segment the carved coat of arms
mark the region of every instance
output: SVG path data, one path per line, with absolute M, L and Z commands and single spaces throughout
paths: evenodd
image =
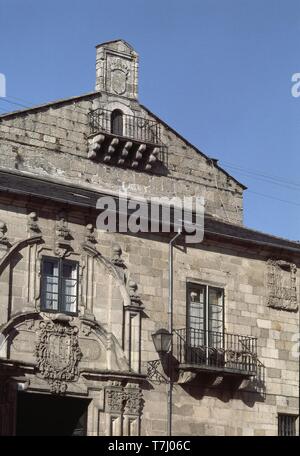
M 128 67 L 125 62 L 123 62 L 119 59 L 117 59 L 112 62 L 111 69 L 111 87 L 114 92 L 119 95 L 123 95 L 126 91 L 127 85 L 127 79 L 129 74 L 129 70 Z
M 78 364 L 82 356 L 78 341 L 78 327 L 72 326 L 67 322 L 41 321 L 38 336 L 38 340 L 36 346 L 37 366 L 42 377 L 48 380 L 51 388 L 51 392 L 59 394 L 65 392 L 67 388 L 67 382 L 75 381 L 78 377 Z
M 267 305 L 274 308 L 279 309 L 292 311 L 296 311 L 298 308 L 297 296 L 296 277 L 297 268 L 295 264 L 286 261 L 269 259 L 267 263 L 268 268 L 267 279 L 267 286 L 268 290 Z

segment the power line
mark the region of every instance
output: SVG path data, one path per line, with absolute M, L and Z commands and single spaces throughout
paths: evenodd
M 6 98 L 2 97 L 1 96 L 0 101 L 3 101 L 7 103 L 19 106 L 24 108 L 28 108 L 30 107 L 16 102 L 10 101 L 5 97 Z
M 224 161 L 222 159 L 222 162 L 225 166 L 239 171 L 245 174 L 246 173 L 253 176 L 257 176 L 263 178 L 274 181 L 274 182 L 283 183 L 288 185 L 299 186 L 300 188 L 300 182 L 294 182 L 283 178 L 278 176 L 267 175 L 267 174 L 256 171 L 243 168 L 230 162 Z
M 9 96 L 5 98 L 7 98 L 15 100 L 20 102 L 23 103 L 31 105 L 32 105 L 36 104 L 31 102 L 32 101 L 25 100 L 21 98 L 16 97 L 9 95 Z
M 7 103 L 11 104 L 27 109 L 37 108 L 41 106 L 41 107 L 48 104 L 54 104 L 58 103 L 63 100 L 59 100 L 52 102 L 42 104 L 38 104 L 26 101 L 16 97 L 11 96 L 3 98 L 5 97 L 0 98 L 0 100 L 4 101 Z M 86 114 L 87 112 L 86 110 L 77 106 L 76 109 L 77 109 L 83 113 Z M 28 103 L 28 104 L 25 104 L 13 101 L 10 101 L 9 97 L 10 98 L 17 100 L 25 102 L 23 103 Z M 9 111 L 3 111 L 5 112 L 9 114 Z M 32 106 L 29 106 L 27 105 L 30 104 Z
M 279 186 L 285 188 L 290 189 L 288 190 L 300 191 L 300 183 L 298 187 L 297 184 L 285 184 L 271 179 L 265 178 L 258 176 L 254 175 L 250 172 L 244 171 L 238 171 L 234 169 L 234 170 L 244 176 L 244 175 L 252 179 L 258 180 L 266 183 Z M 226 167 L 228 168 L 232 168 L 233 167 L 227 166 Z
M 275 197 L 274 197 L 270 195 L 264 194 L 250 190 L 248 190 L 248 192 L 264 197 L 278 201 L 294 205 L 299 206 L 300 206 L 300 203 L 295 202 L 293 201 L 282 199 Z
M 269 184 L 273 184 L 292 190 L 300 191 L 300 182 L 298 183 L 290 181 L 278 176 L 273 176 L 260 172 L 262 171 L 252 170 L 246 169 L 233 163 L 222 160 L 220 161 L 227 167 L 234 169 L 240 173 L 253 178 L 260 180 Z M 264 194 L 250 190 L 247 191 L 254 194 L 281 202 L 298 206 L 300 206 L 300 204 L 293 201 L 278 198 L 270 195 Z M 6 102 L 6 103 L 15 105 L 24 108 L 29 109 L 33 106 L 28 106 L 23 104 L 16 101 L 11 101 L 9 98 L 24 102 L 26 101 L 16 97 L 11 96 L 9 97 L 1 97 L 0 100 Z M 0 109 L 4 113 L 8 112 L 0 108 Z M 218 190 L 218 185 L 216 181 L 216 187 Z M 223 205 L 221 201 L 221 203 L 224 208 L 224 203 Z

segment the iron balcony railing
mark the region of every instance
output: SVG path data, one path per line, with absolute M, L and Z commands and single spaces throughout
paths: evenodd
M 189 329 L 179 329 L 174 331 L 175 337 L 173 350 L 176 357 L 181 365 L 185 364 L 189 365 L 193 368 L 201 368 L 209 370 L 215 370 L 242 374 L 250 376 L 256 376 L 258 366 L 257 353 L 257 339 L 253 337 L 240 335 L 208 331 L 191 328 Z
M 160 124 L 153 120 L 140 117 L 123 114 L 116 131 L 113 130 L 112 113 L 113 111 L 106 110 L 101 108 L 89 112 L 89 117 L 90 133 L 93 134 L 100 132 L 104 132 L 126 137 L 141 142 L 154 144 L 152 145 L 162 146 Z

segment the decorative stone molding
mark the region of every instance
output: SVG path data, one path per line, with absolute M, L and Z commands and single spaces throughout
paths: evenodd
M 27 230 L 29 234 L 30 235 L 34 235 L 41 232 L 41 231 L 37 222 L 37 216 L 36 212 L 30 212 L 27 216 Z
M 126 398 L 124 414 L 136 415 L 140 416 L 143 406 L 143 396 L 142 391 L 139 387 L 138 385 L 129 383 L 126 387 L 125 390 L 125 398 Z
M 143 407 L 143 396 L 142 391 L 137 384 L 132 383 L 128 383 L 125 389 L 118 380 L 114 382 L 112 381 L 109 386 L 106 387 L 106 395 L 105 408 L 107 412 L 114 413 L 121 413 L 139 416 Z
M 55 234 L 55 245 L 54 252 L 57 256 L 62 257 L 66 256 L 69 251 L 72 250 L 70 242 L 72 238 L 70 229 L 68 227 L 66 216 L 64 212 L 60 212 L 56 223 Z
M 297 297 L 296 276 L 297 268 L 295 264 L 287 261 L 279 260 L 269 259 L 267 263 L 267 269 L 268 267 L 266 284 L 268 293 L 267 298 L 267 306 L 272 308 L 290 311 L 297 311 L 298 307 Z
M 105 393 L 106 400 L 105 401 L 105 407 L 107 412 L 116 413 L 122 413 L 124 408 L 124 402 L 126 398 L 126 396 L 123 388 L 120 383 L 120 382 L 115 381 L 117 382 L 110 382 L 110 385 L 106 388 Z
M 71 326 L 68 318 L 58 318 L 55 320 L 45 321 L 41 321 L 39 325 L 38 338 L 35 349 L 37 360 L 37 367 L 42 377 L 48 381 L 52 393 L 58 394 L 62 394 L 66 392 L 68 386 L 68 382 L 72 382 L 77 380 L 79 375 L 78 368 L 78 364 L 82 356 L 78 341 L 78 328 L 75 326 Z
M 5 252 L 4 256 L 1 259 L 1 253 L 0 255 L 0 274 L 2 273 L 9 263 L 10 261 L 13 257 L 15 255 L 24 248 L 31 245 L 36 244 L 43 242 L 42 236 L 40 235 L 35 235 L 17 242 L 12 246 L 11 247 L 9 251 Z M 1 252 L 1 248 L 0 251 Z
M 83 252 L 87 253 L 91 257 L 93 258 L 105 267 L 108 273 L 112 275 L 118 283 L 120 291 L 122 295 L 124 302 L 124 306 L 130 306 L 130 298 L 129 293 L 124 283 L 124 279 L 123 274 L 120 274 L 120 269 L 113 264 L 112 261 L 105 257 L 98 251 L 96 247 L 88 243 L 83 243 L 81 247 L 82 247 Z

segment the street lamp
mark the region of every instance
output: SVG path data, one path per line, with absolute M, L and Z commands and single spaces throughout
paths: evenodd
M 155 332 L 157 333 L 152 334 L 152 337 L 155 348 L 158 353 L 159 354 L 164 355 L 169 351 L 171 346 L 172 334 L 167 330 L 162 328 Z

